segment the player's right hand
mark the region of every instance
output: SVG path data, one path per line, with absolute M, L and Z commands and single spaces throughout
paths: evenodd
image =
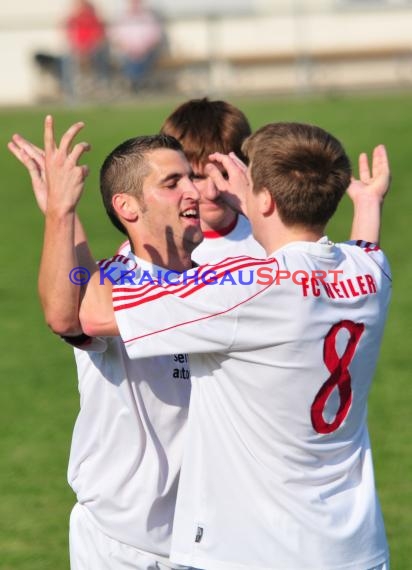
M 78 143 L 71 147 L 76 136 L 84 126 L 83 122 L 74 123 L 63 135 L 58 146 L 55 141 L 53 117 L 49 115 L 45 117 L 44 130 L 45 170 L 48 192 L 47 211 L 52 210 L 58 213 L 63 214 L 74 211 L 83 191 L 85 179 L 89 172 L 87 165 L 79 165 L 78 162 L 84 153 L 90 149 L 90 145 L 85 142 Z
M 14 134 L 11 141 L 8 144 L 8 148 L 13 155 L 24 165 L 29 173 L 35 198 L 40 210 L 45 214 L 47 206 L 47 193 L 48 191 L 45 173 L 45 155 L 44 151 L 18 134 Z

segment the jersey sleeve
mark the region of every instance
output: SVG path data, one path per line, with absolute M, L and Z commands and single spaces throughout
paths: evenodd
M 386 256 L 380 247 L 376 244 L 369 242 L 361 240 L 354 240 L 346 242 L 347 245 L 354 246 L 360 248 L 363 252 L 367 254 L 369 258 L 373 260 L 375 264 L 379 267 L 384 275 L 391 281 L 392 279 L 390 266 Z
M 265 290 L 273 283 L 272 279 L 262 277 L 262 269 L 273 264 L 273 260 L 266 260 L 241 257 L 227 259 L 216 265 L 204 265 L 182 274 L 172 284 L 164 281 L 139 286 L 125 287 L 118 285 L 113 285 L 113 304 L 117 323 L 129 357 L 138 358 L 177 352 L 194 353 L 219 352 L 230 350 L 235 338 L 240 307 Z

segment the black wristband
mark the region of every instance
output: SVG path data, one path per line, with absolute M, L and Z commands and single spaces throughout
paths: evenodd
M 83 333 L 82 334 L 74 336 L 65 336 L 61 335 L 61 338 L 66 342 L 71 345 L 76 346 L 81 346 L 90 342 L 92 337 L 89 336 Z

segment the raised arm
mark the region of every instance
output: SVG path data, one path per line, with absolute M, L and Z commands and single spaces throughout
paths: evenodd
M 47 209 L 48 189 L 46 177 L 45 152 L 19 134 L 14 134 L 8 145 L 10 152 L 26 167 L 31 179 L 33 192 L 40 211 L 45 215 Z M 69 336 L 77 335 L 81 329 L 78 312 L 73 312 L 73 302 L 70 295 L 66 297 L 62 295 L 63 290 L 55 287 L 49 287 L 49 280 L 42 280 L 40 294 L 46 320 L 52 330 L 58 334 L 65 334 Z M 79 265 L 91 271 L 95 268 L 95 263 L 88 246 L 86 233 L 76 212 L 74 218 L 74 241 Z M 53 295 L 57 295 L 57 299 L 53 299 Z M 58 310 L 53 309 L 58 306 Z
M 351 183 L 347 190 L 348 195 L 352 200 L 354 208 L 354 215 L 350 239 L 355 240 L 362 240 L 379 244 L 380 239 L 381 217 L 383 203 L 390 186 L 391 178 L 388 156 L 384 145 L 380 145 L 374 148 L 372 156 L 372 172 L 370 169 L 368 157 L 366 153 L 359 154 L 359 179 L 353 178 Z
M 91 147 L 86 143 L 78 143 L 71 148 L 74 138 L 83 127 L 83 123 L 77 123 L 71 126 L 63 136 L 58 147 L 55 141 L 52 116 L 45 118 L 44 133 L 45 155 L 45 176 L 48 192 L 45 220 L 44 240 L 39 273 L 39 292 L 46 320 L 53 331 L 61 335 L 76 335 L 82 332 L 78 318 L 80 295 L 80 288 L 78 282 L 70 276 L 79 263 L 74 241 L 76 216 L 75 209 L 80 198 L 88 171 L 87 166 L 78 166 L 78 160 Z M 73 326 L 77 322 L 77 329 Z

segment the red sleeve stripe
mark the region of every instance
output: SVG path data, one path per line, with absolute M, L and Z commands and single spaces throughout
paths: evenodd
M 194 269 L 196 271 L 197 279 L 201 279 L 203 275 L 210 271 L 215 271 L 216 277 L 221 277 L 225 272 L 239 270 L 243 268 L 250 268 L 256 265 L 267 265 L 273 263 L 273 259 L 258 260 L 253 258 L 248 258 L 243 256 L 236 258 L 228 258 L 231 262 L 221 263 L 217 265 L 211 265 L 207 264 Z M 127 293 L 131 296 L 138 298 L 143 296 L 158 288 L 160 286 L 157 280 L 153 278 L 153 281 L 140 286 L 137 293 L 136 286 L 129 287 L 119 286 L 113 286 L 113 293 Z M 186 283 L 182 277 L 182 280 L 175 283 L 165 283 L 162 289 L 172 289 L 174 294 L 178 293 L 186 288 L 196 286 L 192 279 L 187 279 Z M 115 297 L 119 300 L 127 297 Z M 238 264 L 238 260 L 242 260 L 242 264 Z M 253 264 L 250 263 L 252 260 Z
M 273 259 L 258 260 L 253 258 L 248 258 L 244 256 L 237 258 L 229 258 L 231 263 L 220 263 L 216 265 L 210 265 L 208 264 L 195 268 L 197 280 L 201 279 L 204 275 L 210 271 L 215 273 L 214 277 L 220 277 L 225 273 L 239 270 L 245 268 L 253 268 L 253 266 L 269 265 L 273 263 Z M 137 294 L 136 290 L 136 286 L 127 287 L 121 286 L 113 286 L 113 293 L 128 293 L 138 298 L 156 289 L 160 286 L 157 280 L 153 279 L 154 283 L 151 282 L 140 286 Z M 193 279 L 190 278 L 191 273 L 185 283 L 184 274 L 181 274 L 182 280 L 175 283 L 165 283 L 163 287 L 165 289 L 171 288 L 175 294 L 191 286 L 196 286 Z M 242 260 L 243 263 L 238 263 L 238 260 Z M 186 274 L 190 273 L 187 271 Z
M 206 271 L 213 270 L 213 268 L 229 266 L 229 265 L 234 263 L 241 258 L 242 260 L 249 259 L 255 261 L 263 261 L 267 264 L 267 260 L 259 260 L 252 258 L 248 258 L 245 256 L 234 257 L 226 258 L 217 264 L 216 265 L 206 264 L 192 268 L 193 272 L 195 270 L 200 278 L 201 270 Z M 140 294 L 137 296 L 140 296 L 159 286 L 158 279 L 153 276 L 150 281 L 141 285 L 138 285 Z M 136 286 L 128 286 L 120 285 L 116 287 L 116 292 L 132 293 L 136 293 Z M 165 283 L 163 287 L 176 287 L 180 285 L 180 281 L 175 283 Z M 185 273 L 187 273 L 192 270 L 187 270 Z M 167 273 L 168 269 L 163 272 Z
M 128 309 L 153 301 L 162 297 L 166 295 L 170 295 L 172 293 L 160 287 L 161 290 L 156 294 L 154 294 L 143 299 L 116 306 L 113 307 L 114 311 L 118 311 Z M 126 300 L 130 301 L 135 297 L 131 296 L 132 297 L 123 297 L 119 299 L 113 299 L 114 304 L 115 303 L 121 300 L 125 301 Z
M 365 250 L 365 252 L 379 251 L 380 249 L 380 247 L 375 244 L 370 244 L 370 247 L 368 246 L 364 248 Z
M 138 292 L 136 290 L 136 286 L 132 287 L 113 286 L 113 293 L 128 293 L 128 296 L 119 297 L 117 296 L 113 298 L 116 300 L 120 300 L 133 297 L 134 298 L 138 298 L 148 294 L 153 290 L 157 290 L 160 285 L 157 280 L 153 280 L 155 283 L 150 282 L 139 287 Z M 229 270 L 227 266 L 209 266 L 211 265 L 202 266 L 196 269 L 197 281 L 203 277 L 208 271 L 214 271 L 213 278 L 217 278 L 222 277 L 224 273 L 251 267 L 249 258 L 243 258 L 245 260 L 243 264 L 235 265 Z M 167 283 L 164 284 L 163 289 L 173 289 L 173 294 L 179 293 L 189 287 L 197 287 L 198 285 L 192 279 L 188 279 L 187 282 Z M 274 262 L 270 261 L 264 260 L 264 265 Z M 261 261 L 258 265 L 262 265 Z M 216 267 L 212 270 L 211 267 Z
M 376 244 L 372 242 L 369 242 L 361 240 L 357 240 L 356 242 L 356 246 L 360 247 L 366 251 L 366 252 L 375 251 L 380 251 L 380 247 Z
M 113 258 L 109 258 L 109 259 L 104 260 L 100 266 L 103 269 L 107 269 L 113 261 Z
M 131 288 L 127 291 L 131 294 L 127 295 L 117 296 L 116 294 L 119 288 L 115 286 L 113 288 L 113 299 L 114 311 L 117 311 L 139 306 L 139 305 L 154 301 L 166 295 L 171 294 L 177 295 L 181 298 L 185 298 L 208 285 L 207 280 L 195 283 L 188 283 L 179 287 L 173 284 L 163 287 L 154 285 L 148 290 L 136 293 L 136 288 Z M 248 262 L 253 258 L 246 258 L 245 262 L 236 266 L 232 267 L 231 271 L 236 271 L 245 268 L 250 268 L 254 265 L 262 266 L 263 265 L 273 264 L 274 260 L 260 260 L 252 265 Z M 216 268 L 216 274 L 212 277 L 218 279 L 228 272 L 228 268 L 222 268 L 219 272 Z M 126 288 L 122 288 L 122 292 L 126 292 Z M 130 301 L 127 303 L 119 303 L 122 301 Z
M 110 258 L 103 259 L 98 262 L 99 267 L 104 270 L 108 268 L 111 264 L 116 262 L 125 264 L 125 265 L 129 262 L 129 258 L 119 254 L 118 254 L 116 255 L 115 255 Z

